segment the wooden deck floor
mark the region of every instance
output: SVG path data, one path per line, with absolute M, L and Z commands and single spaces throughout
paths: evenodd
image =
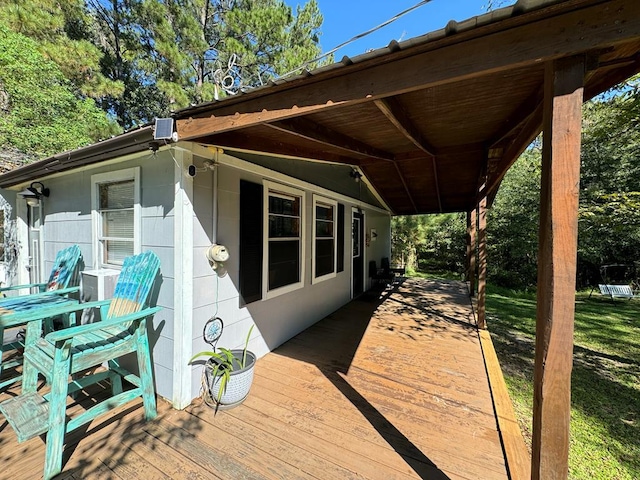
M 507 479 L 507 474 L 481 349 L 468 298 L 463 284 L 409 280 L 378 297 L 367 293 L 258 361 L 254 385 L 245 404 L 214 416 L 212 410 L 197 401 L 185 411 L 172 410 L 167 402 L 160 401 L 158 420 L 143 423 L 139 401 L 68 437 L 67 462 L 60 478 L 75 479 L 340 479 Z M 0 419 L 0 479 L 41 478 L 45 442 L 39 437 L 19 445 L 11 429 Z

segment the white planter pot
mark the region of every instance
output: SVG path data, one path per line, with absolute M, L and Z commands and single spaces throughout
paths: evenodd
M 219 402 L 218 408 L 223 409 L 227 409 L 241 404 L 248 395 L 253 379 L 254 369 L 256 358 L 252 352 L 246 351 L 246 364 L 244 368 L 240 369 L 243 354 L 243 350 L 230 350 L 238 362 L 234 361 L 234 371 L 231 372 L 230 377 L 225 390 Z M 213 378 L 213 372 L 215 359 L 210 358 L 205 365 L 205 375 L 211 399 L 216 403 L 220 385 L 221 376 L 217 375 Z

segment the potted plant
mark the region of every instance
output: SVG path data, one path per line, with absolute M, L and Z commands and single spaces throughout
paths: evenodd
M 215 409 L 215 414 L 220 408 L 225 409 L 234 407 L 242 403 L 247 396 L 251 387 L 256 359 L 255 354 L 247 349 L 249 340 L 254 326 L 249 329 L 243 349 L 233 349 L 219 348 L 217 352 L 215 346 L 222 332 L 223 323 L 219 317 L 211 318 L 205 325 L 203 335 L 206 342 L 212 345 L 213 350 L 199 352 L 190 359 L 189 364 L 202 357 L 209 357 L 205 363 L 203 374 L 203 396 L 205 403 Z

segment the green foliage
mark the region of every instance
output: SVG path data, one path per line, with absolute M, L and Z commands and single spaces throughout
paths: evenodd
M 640 478 L 640 380 L 637 375 L 640 365 L 640 302 L 620 300 L 613 303 L 601 297 L 588 298 L 588 292 L 576 297 L 574 364 L 572 375 L 571 437 L 569 463 L 571 479 L 608 479 L 628 480 Z M 525 440 L 530 444 L 532 431 L 534 347 L 535 340 L 536 304 L 535 295 L 497 288 L 489 285 L 487 300 L 488 325 Z
M 632 263 L 640 260 L 640 192 L 603 194 L 599 196 L 591 195 L 581 203 L 579 220 L 580 230 L 579 257 L 593 266 L 615 263 Z
M 464 268 L 466 245 L 466 214 L 443 214 L 437 215 L 397 216 L 392 218 L 392 264 L 405 265 L 410 271 L 438 271 L 462 273 Z
M 533 147 L 523 153 L 506 175 L 492 207 L 488 212 L 487 223 L 488 275 L 492 282 L 498 285 L 514 288 L 523 288 L 536 285 L 537 271 L 538 228 L 541 163 L 541 152 L 539 148 Z
M 117 132 L 117 126 L 108 120 L 107 116 L 89 99 L 79 99 L 73 94 L 73 89 L 56 63 L 43 57 L 36 42 L 22 35 L 11 31 L 0 23 L 0 92 L 5 100 L 0 107 L 0 145 L 13 147 L 19 150 L 40 155 L 47 155 L 71 149 L 97 141 Z
M 579 258 L 585 269 L 589 267 L 596 272 L 599 265 L 614 263 L 632 264 L 640 260 L 640 164 L 637 160 L 640 156 L 640 96 L 637 79 L 631 79 L 615 94 L 596 99 L 586 105 L 583 127 L 582 165 L 579 234 Z
M 412 270 L 417 269 L 417 253 L 419 246 L 426 240 L 426 223 L 429 216 L 423 215 L 417 215 L 413 216 L 397 216 L 392 218 L 391 225 L 391 241 L 392 245 L 391 264 L 404 265 L 407 269 Z
M 460 274 L 464 273 L 466 254 L 466 214 L 453 214 L 432 215 L 427 217 L 425 232 L 425 241 L 418 247 L 418 266 L 420 271 L 453 272 Z
M 67 0 L 63 2 L 55 0 L 0 0 L 0 21 L 14 31 L 30 38 L 36 42 L 37 50 L 46 58 L 55 62 L 66 79 L 70 82 L 74 92 L 80 96 L 99 98 L 105 95 L 122 95 L 123 83 L 109 81 L 101 72 L 100 60 L 102 55 L 99 48 L 93 41 L 91 30 L 91 19 L 87 16 L 83 0 Z
M 313 60 L 320 54 L 319 40 L 322 17 L 316 0 L 310 0 L 294 12 L 283 0 L 72 0 L 64 2 L 56 0 L 0 0 L 0 20 L 13 31 L 31 38 L 42 55 L 55 63 L 68 82 L 72 92 L 80 99 L 92 98 L 124 127 L 129 128 L 152 121 L 156 117 L 167 116 L 173 110 L 208 101 L 248 88 L 259 86 L 282 74 Z M 41 139 L 35 138 L 32 143 L 36 146 Z
M 209 101 L 246 88 L 256 87 L 315 58 L 320 52 L 318 44 L 322 19 L 316 0 L 310 0 L 293 14 L 292 9 L 281 0 L 113 0 L 108 2 L 93 0 L 89 4 L 103 47 L 103 70 L 106 76 L 123 83 L 126 93 L 122 96 L 105 97 L 103 107 L 114 113 L 121 124 L 127 127 L 168 113 L 173 110 Z
M 606 263 L 633 264 L 640 261 L 640 164 L 637 160 L 640 156 L 640 95 L 637 80 L 633 79 L 616 91 L 587 103 L 584 112 L 581 166 L 581 181 L 578 250 L 578 287 L 587 286 L 599 282 L 599 267 Z M 488 217 L 488 261 L 489 277 L 495 284 L 517 288 L 532 286 L 536 284 L 541 151 L 537 146 L 527 150 L 506 175 Z

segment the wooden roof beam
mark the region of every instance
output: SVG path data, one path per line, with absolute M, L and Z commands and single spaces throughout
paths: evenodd
M 414 200 L 412 195 L 406 182 L 406 180 L 402 172 L 398 163 L 394 161 L 394 165 L 405 190 L 410 201 L 416 214 L 420 213 L 419 212 L 419 211 Z M 440 201 L 439 197 L 438 200 Z
M 266 123 L 263 125 L 273 129 L 327 146 L 345 151 L 352 154 L 388 161 L 394 161 L 393 154 L 379 149 L 348 136 L 327 128 L 317 123 L 311 121 L 303 117 L 299 117 L 272 123 Z
M 396 98 L 386 98 L 373 101 L 377 107 L 396 128 L 400 132 L 417 147 L 429 155 L 436 155 L 435 150 L 417 129 L 412 121 L 408 117 L 404 109 Z
M 417 147 L 424 152 L 432 157 L 432 165 L 434 177 L 434 185 L 440 211 L 442 213 L 442 203 L 439 185 L 436 159 L 435 157 L 436 151 L 418 130 L 408 116 L 398 100 L 394 98 L 377 99 L 374 102 L 377 107 L 396 128 L 399 131 Z M 417 214 L 418 211 L 400 171 L 399 167 L 396 163 L 396 167 Z

